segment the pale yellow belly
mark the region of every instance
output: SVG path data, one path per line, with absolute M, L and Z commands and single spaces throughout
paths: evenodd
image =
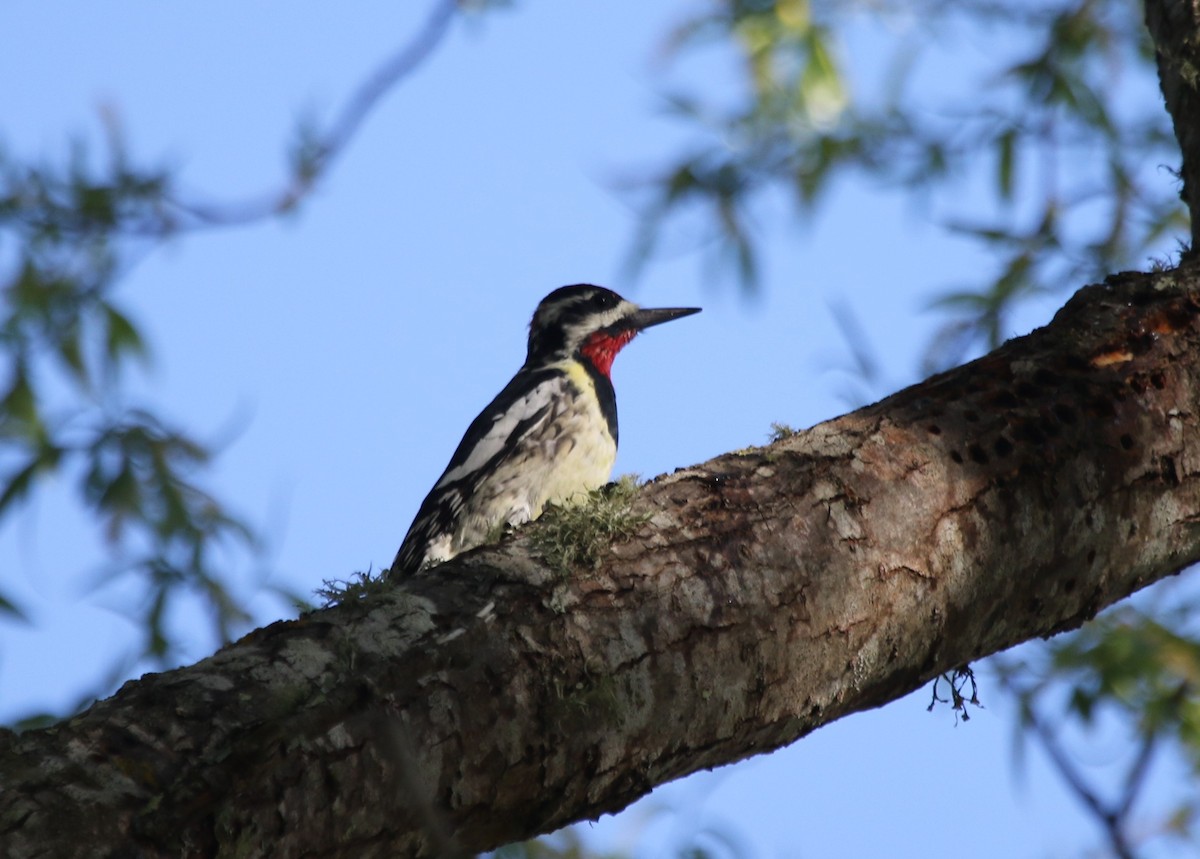
M 583 370 L 575 365 L 568 369 L 568 377 L 575 387 L 574 396 L 563 397 L 556 412 L 526 437 L 515 454 L 505 462 L 476 490 L 471 509 L 460 524 L 449 547 L 452 555 L 484 542 L 503 524 L 515 526 L 537 518 L 549 503 L 564 505 L 584 501 L 588 492 L 609 482 L 616 455 L 616 446 L 590 387 L 591 381 Z

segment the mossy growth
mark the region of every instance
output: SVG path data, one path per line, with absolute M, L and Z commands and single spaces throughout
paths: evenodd
M 384 590 L 386 586 L 383 575 L 370 572 L 355 571 L 348 580 L 334 579 L 323 580 L 322 586 L 316 589 L 315 594 L 320 599 L 323 609 L 338 604 L 357 601 Z
M 620 708 L 616 692 L 616 681 L 611 677 L 603 677 L 598 679 L 581 681 L 570 690 L 557 689 L 559 699 L 562 703 L 563 714 L 569 717 L 581 718 L 585 720 L 600 718 L 606 721 L 615 722 L 619 720 Z
M 785 440 L 793 437 L 799 434 L 799 430 L 797 430 L 785 423 L 779 422 L 771 422 L 771 430 L 768 436 L 769 442 L 773 443 Z
M 506 521 L 500 521 L 488 530 L 480 544 L 481 546 L 492 545 L 499 542 L 515 529 Z
M 787 424 L 779 422 L 772 422 L 770 431 L 767 436 L 768 444 L 770 444 L 788 439 L 799 434 L 799 430 L 793 428 Z M 732 455 L 743 456 L 757 454 L 762 450 L 760 447 L 750 446 L 731 451 Z
M 629 539 L 640 526 L 649 519 L 649 514 L 632 512 L 632 503 L 638 491 L 638 481 L 636 475 L 624 475 L 616 482 L 590 492 L 587 500 L 580 504 L 568 506 L 548 506 L 538 520 L 539 526 L 532 531 L 531 538 L 535 548 L 544 559 L 564 576 L 581 567 L 596 569 L 606 547 Z

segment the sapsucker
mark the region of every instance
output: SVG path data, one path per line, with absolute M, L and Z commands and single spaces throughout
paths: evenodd
M 443 561 L 480 544 L 506 524 L 514 526 L 538 517 L 548 503 L 569 504 L 608 482 L 615 459 L 618 439 L 616 398 L 609 372 L 615 355 L 642 329 L 698 312 L 700 308 L 643 309 L 606 288 L 582 284 L 557 288 L 540 302 L 530 323 L 526 361 L 506 386 L 472 422 L 447 467 L 422 504 L 392 564 L 390 575 L 397 576 Z

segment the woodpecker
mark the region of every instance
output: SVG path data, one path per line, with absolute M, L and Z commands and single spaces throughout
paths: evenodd
M 388 573 L 394 578 L 440 562 L 481 544 L 501 526 L 515 526 L 538 517 L 548 503 L 569 504 L 608 482 L 615 459 L 618 439 L 617 408 L 610 372 L 615 355 L 645 328 L 699 312 L 700 308 L 644 309 L 603 287 L 581 284 L 556 288 L 539 303 L 529 326 L 527 357 L 518 372 L 471 424 L 445 470 L 423 502 Z

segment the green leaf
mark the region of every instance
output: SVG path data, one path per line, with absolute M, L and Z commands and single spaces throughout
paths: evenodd
M 104 227 L 112 227 L 116 222 L 117 216 L 115 196 L 111 188 L 100 185 L 90 185 L 80 181 L 75 189 L 74 211 L 86 222 L 91 222 Z
M 1009 128 L 997 138 L 997 190 L 1002 200 L 1011 201 L 1013 196 L 1014 182 L 1014 159 L 1016 136 L 1016 129 Z
M 77 332 L 73 332 L 60 338 L 57 345 L 58 356 L 79 384 L 86 388 L 90 387 L 88 375 L 82 352 L 82 345 Z
M 663 197 L 664 208 L 675 204 L 682 198 L 699 187 L 697 176 L 692 163 L 686 163 L 673 172 L 666 185 Z
M 27 426 L 37 426 L 40 422 L 35 394 L 29 382 L 28 377 L 23 367 L 18 367 L 9 390 L 0 402 L 0 420 L 10 416 L 18 422 Z
M 15 620 L 27 623 L 29 619 L 26 613 L 2 593 L 0 593 L 0 615 L 5 615 L 11 620 Z
M 144 655 L 163 659 L 171 650 L 170 639 L 166 632 L 164 620 L 169 597 L 173 590 L 169 582 L 172 576 L 168 574 L 161 585 L 157 588 L 150 606 L 145 615 L 145 632 L 146 638 L 143 648 Z M 154 565 L 159 565 L 160 561 L 152 561 Z
M 101 492 L 96 501 L 96 505 L 100 511 L 107 514 L 109 519 L 106 531 L 106 537 L 110 543 L 116 543 L 121 539 L 125 525 L 131 519 L 141 518 L 143 514 L 143 500 L 140 487 L 130 462 L 126 461 L 123 467 Z
M 26 496 L 39 469 L 39 461 L 35 458 L 17 471 L 7 479 L 3 489 L 0 493 L 0 513 L 4 512 L 10 505 Z
M 147 356 L 143 339 L 137 329 L 129 319 L 110 304 L 106 303 L 102 305 L 106 324 L 106 335 L 105 344 L 107 357 L 115 365 L 126 355 L 143 359 Z
M 849 101 L 841 72 L 827 42 L 828 34 L 821 28 L 812 28 L 807 35 L 808 60 L 803 71 L 799 89 L 803 92 L 806 109 L 821 123 L 828 124 L 845 109 Z

